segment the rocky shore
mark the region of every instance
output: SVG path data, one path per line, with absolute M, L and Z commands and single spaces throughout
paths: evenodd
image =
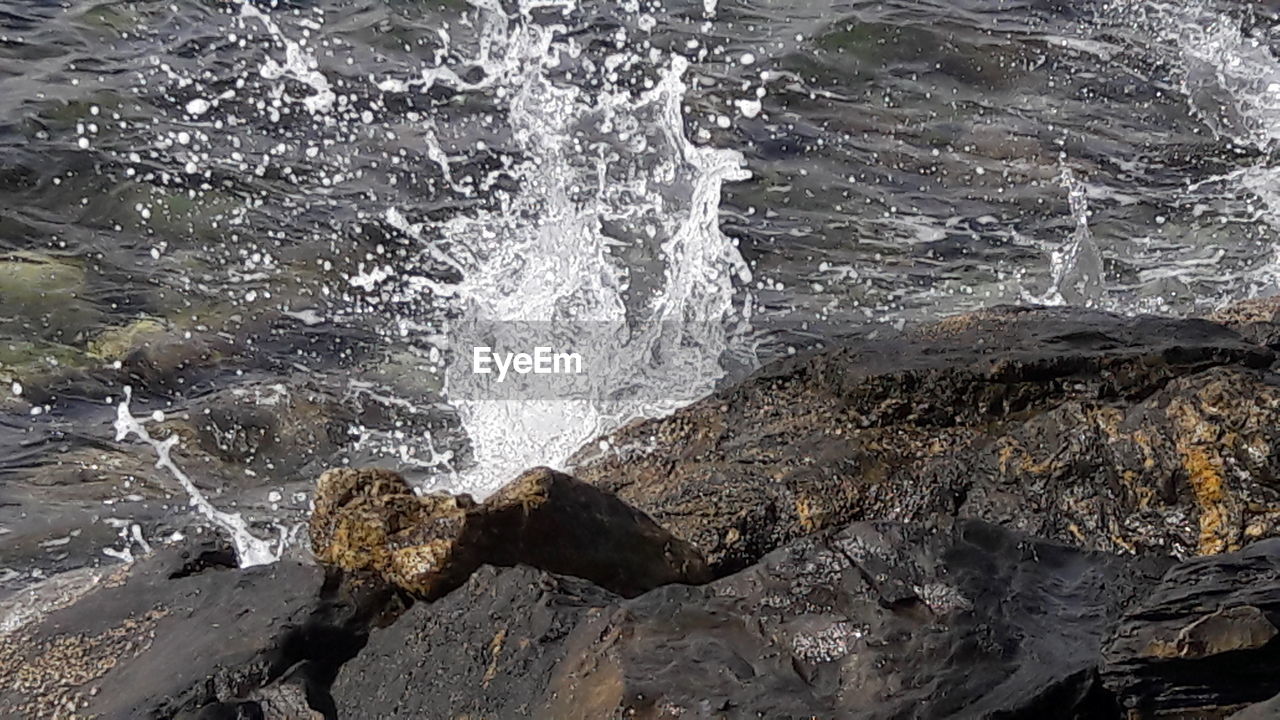
M 736 720 L 958 718 L 1253 720 L 1280 716 L 1280 305 L 1258 300 L 1204 319 L 1117 316 L 1078 309 L 999 308 L 787 359 L 666 418 L 635 423 L 581 450 L 565 473 L 534 468 L 482 503 L 467 496 L 418 495 L 395 473 L 376 469 L 328 471 L 316 483 L 309 532 L 314 560 L 239 570 L 229 549 L 207 541 L 167 546 L 131 564 L 59 574 L 0 606 L 0 717 L 47 719 L 116 718 L 203 720 L 724 718 Z

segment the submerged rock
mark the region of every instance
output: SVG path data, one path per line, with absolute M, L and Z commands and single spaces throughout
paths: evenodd
M 140 552 L 145 545 L 177 533 L 213 532 L 204 516 L 190 507 L 188 495 L 169 470 L 157 466 L 154 449 L 127 441 L 111 446 L 103 445 L 117 408 L 99 403 L 77 419 L 104 428 L 99 437 L 68 435 L 53 427 L 43 445 L 34 433 L 18 433 L 15 440 L 29 446 L 0 458 L 0 538 L 0 593 L 34 582 L 40 576 L 110 561 L 103 553 Z M 136 401 L 133 407 L 156 439 L 177 438 L 170 457 L 217 508 L 241 514 L 259 534 L 274 535 L 273 522 L 287 527 L 307 521 L 308 493 L 319 470 L 340 463 L 354 416 L 353 403 L 311 381 L 271 383 L 245 382 L 206 394 L 184 405 L 166 403 L 164 421 L 148 420 L 148 407 Z M 0 436 L 4 436 L 4 418 L 0 416 Z
M 122 361 L 140 347 L 166 335 L 169 331 L 164 322 L 151 318 L 142 318 L 125 325 L 108 327 L 99 332 L 87 345 L 88 352 L 109 362 Z
M 103 555 L 103 549 L 121 545 L 121 533 L 130 534 L 130 527 L 136 525 L 144 536 L 153 540 L 163 537 L 188 524 L 185 496 L 175 504 L 170 492 L 177 491 L 172 480 L 146 455 L 111 449 L 83 448 L 57 454 L 43 447 L 42 464 L 7 470 L 0 485 L 0 568 L 19 568 L 23 571 L 0 580 L 0 593 L 28 585 L 42 577 L 112 560 Z
M 231 351 L 227 343 L 216 337 L 191 336 L 177 331 L 169 331 L 161 333 L 140 336 L 137 343 L 129 349 L 121 360 L 121 373 L 123 381 L 156 393 L 178 393 L 201 381 L 206 381 L 217 373 L 219 364 Z
M 87 272 L 74 260 L 25 251 L 15 251 L 0 255 L 0 329 L 21 337 L 37 337 L 69 343 L 98 320 L 101 311 L 85 298 L 88 289 Z
M 647 516 L 608 493 L 550 469 L 538 468 L 526 473 L 479 505 L 468 496 L 430 495 L 419 498 L 399 475 L 385 470 L 329 470 L 319 479 L 310 529 L 313 550 L 319 559 L 346 569 L 374 570 L 395 584 L 423 598 L 437 598 L 462 584 L 480 565 L 529 565 L 557 573 L 584 578 L 621 595 L 634 595 L 667 583 L 709 580 L 702 556 L 689 544 L 671 535 Z
M 223 462 L 248 466 L 260 473 L 280 480 L 297 477 L 309 480 L 322 468 L 330 465 L 351 440 L 351 425 L 355 418 L 355 409 L 332 393 L 314 384 L 302 382 L 244 384 L 214 393 L 193 403 L 191 423 L 201 449 Z
M 1280 382 L 1268 370 L 1273 352 L 1212 321 L 1120 316 L 1068 308 L 997 308 L 914 329 L 895 338 L 867 341 L 787 359 L 668 417 L 635 423 L 585 448 L 571 463 L 574 474 L 630 502 L 703 551 L 718 572 L 733 571 L 793 539 L 862 518 L 928 522 L 939 517 L 978 517 L 1089 548 L 1123 552 L 1170 552 L 1183 555 L 1226 551 L 1277 532 L 1280 489 L 1270 479 L 1280 476 Z
M 86 381 L 86 368 L 92 365 L 92 359 L 76 348 L 47 341 L 30 341 L 0 338 L 0 401 L 0 411 L 19 411 L 18 403 L 22 404 L 21 412 L 28 413 L 32 403 L 41 404 L 49 401 L 59 389 L 77 390 L 93 384 L 92 380 Z M 11 393 L 15 383 L 21 388 L 21 394 Z
M 209 544 L 162 549 L 153 556 L 105 575 L 91 589 L 78 588 L 71 604 L 32 615 L 6 629 L 0 647 L 0 716 L 44 720 L 198 717 L 229 705 L 255 711 L 243 717 L 285 717 L 264 713 L 271 697 L 281 697 L 277 681 L 300 673 L 326 689 L 337 667 L 356 653 L 372 625 L 397 607 L 394 593 L 379 581 L 337 574 L 318 567 L 286 562 L 244 570 L 235 569 L 233 552 Z M 317 710 L 332 718 L 323 698 L 317 698 Z

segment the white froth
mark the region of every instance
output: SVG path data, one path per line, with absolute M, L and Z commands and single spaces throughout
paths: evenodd
M 274 543 L 257 537 L 250 532 L 247 524 L 239 514 L 220 511 L 211 504 L 186 473 L 173 462 L 171 453 L 179 438 L 174 434 L 162 440 L 153 438 L 142 422 L 130 413 L 131 388 L 125 387 L 125 399 L 117 406 L 117 417 L 114 423 L 117 441 L 123 441 L 132 435 L 153 448 L 158 458 L 156 466 L 169 472 L 179 483 L 189 496 L 191 505 L 214 525 L 228 533 L 235 549 L 240 566 L 245 567 L 274 563 L 280 558 L 283 545 L 283 536 Z M 135 524 L 131 529 L 131 536 L 146 550 L 150 550 Z
M 445 245 L 464 247 L 468 263 L 448 302 L 466 318 L 503 321 L 626 323 L 635 329 L 633 339 L 594 366 L 600 400 L 499 400 L 453 399 L 472 449 L 474 465 L 454 482 L 454 489 L 485 495 L 533 465 L 563 466 L 574 450 L 634 418 L 663 415 L 708 393 L 724 372 L 720 357 L 735 343 L 728 326 L 750 315 L 734 280 L 748 281 L 750 273 L 733 243 L 718 228 L 721 183 L 749 178 L 740 153 L 693 145 L 684 135 L 685 59 L 674 56 L 652 89 L 638 96 L 623 90 L 586 91 L 551 83 L 545 70 L 573 48 L 553 39 L 558 28 L 490 22 L 488 76 L 510 96 L 509 120 L 521 150 L 531 158 L 517 173 L 523 187 L 498 210 L 449 221 L 443 228 Z M 648 302 L 628 304 L 626 270 L 609 251 L 619 241 L 604 234 L 603 224 L 610 221 L 648 222 L 652 232 L 634 246 L 663 267 L 663 275 Z M 610 129 L 628 141 L 610 161 L 584 159 L 581 142 L 583 128 L 600 132 Z M 605 176 L 633 178 L 627 183 L 603 183 Z M 682 347 L 680 354 L 660 349 Z

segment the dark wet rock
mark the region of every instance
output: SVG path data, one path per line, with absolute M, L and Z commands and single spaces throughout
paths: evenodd
M 1240 711 L 1229 716 L 1228 720 L 1274 720 L 1274 718 L 1280 718 L 1280 694 L 1268 700 L 1249 706 Z
M 1146 583 L 1155 582 L 1170 561 L 1136 559 L 1078 550 L 971 521 L 934 529 L 890 523 L 857 523 L 838 533 L 822 533 L 772 553 L 755 566 L 706 586 L 668 585 L 630 600 L 528 568 L 478 570 L 466 585 L 432 605 L 418 605 L 391 627 L 374 633 L 365 651 L 342 669 L 332 691 L 343 717 L 388 720 L 405 718 L 526 717 L 565 720 L 616 718 L 997 718 L 1119 718 L 1114 699 L 1098 682 L 1099 649 L 1109 628 Z
M 1096 681 L 1097 650 L 1107 628 L 1130 598 L 1163 567 L 1159 560 L 1137 562 L 1035 540 L 979 522 L 965 522 L 935 530 L 891 524 L 856 524 L 839 533 L 804 540 L 769 555 L 759 564 L 705 588 L 667 587 L 600 614 L 574 632 L 550 690 L 549 716 L 569 720 L 609 717 L 807 718 L 815 717 L 901 718 L 1004 717 L 1091 718 L 1114 716 L 1112 702 Z
M 1192 559 L 1169 570 L 1141 601 L 1128 609 L 1105 647 L 1104 684 L 1116 693 L 1133 718 L 1173 716 L 1224 717 L 1244 705 L 1263 702 L 1280 692 L 1280 551 L 1280 538 L 1256 544 L 1238 553 Z
M 310 528 L 312 547 L 318 558 L 346 569 L 376 570 L 393 583 L 424 598 L 436 598 L 462 584 L 479 566 L 526 564 L 556 573 L 585 578 L 622 595 L 633 595 L 667 583 L 709 580 L 703 558 L 692 546 L 676 538 L 640 512 L 606 492 L 549 469 L 539 468 L 529 471 L 478 505 L 469 496 L 429 495 L 419 498 L 399 475 L 385 470 L 331 470 L 319 478 Z
M 264 709 L 271 686 L 301 662 L 310 661 L 308 672 L 316 683 L 326 688 L 339 665 L 357 652 L 371 627 L 398 607 L 395 593 L 382 582 L 291 562 L 242 570 L 229 566 L 230 554 L 215 545 L 191 545 L 161 549 L 151 557 L 107 574 L 89 590 L 80 589 L 75 601 L 8 631 L 0 644 L 0 716 L 41 720 L 57 718 L 163 718 L 199 716 L 207 706 L 214 715 L 226 706 Z
M 998 308 L 930 324 L 902 334 L 789 358 L 666 418 L 636 423 L 586 447 L 570 464 L 575 475 L 621 497 L 703 551 L 719 573 L 740 568 L 792 539 L 859 519 L 927 521 L 938 515 L 983 518 L 1096 550 L 1195 553 L 1226 551 L 1277 532 L 1279 453 L 1274 450 L 1280 419 L 1280 381 L 1268 371 L 1274 354 L 1225 327 L 1205 320 L 1118 316 L 1075 309 Z
M 332 678 L 332 668 L 325 668 L 311 661 L 303 661 L 268 686 L 250 693 L 247 700 L 214 703 L 176 716 L 175 720 L 328 720 L 336 717 L 337 710 L 329 694 L 328 684 Z
M 500 569 L 487 566 L 476 571 L 464 585 L 435 603 L 415 605 L 391 627 L 373 632 L 365 649 L 342 668 L 332 690 L 341 718 L 358 718 L 362 720 L 544 717 L 545 696 L 556 667 L 565 659 L 566 637 L 592 614 L 619 601 L 618 597 L 585 581 L 554 575 L 525 566 Z

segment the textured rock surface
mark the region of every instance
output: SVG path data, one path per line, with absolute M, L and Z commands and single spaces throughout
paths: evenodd
M 341 718 L 380 720 L 428 718 L 501 718 L 544 717 L 545 695 L 556 666 L 564 659 L 566 634 L 620 598 L 584 581 L 552 575 L 527 567 L 497 569 L 487 566 L 477 571 L 465 585 L 434 604 L 416 604 L 392 627 L 373 633 L 364 651 L 341 669 L 332 691 Z
M 561 720 L 632 718 L 1116 718 L 1120 713 L 1095 674 L 1105 633 L 1140 587 L 1160 576 L 1169 561 L 1129 559 L 1036 541 L 980 522 L 936 529 L 865 523 L 793 543 L 746 570 L 703 587 L 671 585 L 628 600 L 528 569 L 479 571 L 466 586 L 432 606 L 417 606 L 392 627 L 375 633 L 365 651 L 342 669 L 333 691 L 343 717 L 378 719 L 485 717 L 531 717 Z
M 1104 680 L 1136 717 L 1156 717 L 1180 712 L 1187 716 L 1223 717 L 1244 704 L 1262 702 L 1280 692 L 1280 551 L 1280 538 L 1256 544 L 1238 553 L 1193 559 L 1171 569 L 1140 602 L 1129 609 L 1106 646 Z
M 935 526 L 861 522 L 793 542 L 749 568 L 704 586 L 667 585 L 627 600 L 588 582 L 524 566 L 477 569 L 458 590 L 405 611 L 382 587 L 340 583 L 316 568 L 290 564 L 244 571 L 226 568 L 227 552 L 179 553 L 169 550 L 84 590 L 82 577 L 60 589 L 67 603 L 10 631 L 0 652 L 0 710 L 6 717 L 210 720 L 385 720 L 529 717 L 547 720 L 815 718 L 1028 718 L 1086 720 L 1185 718 L 1263 717 L 1280 681 L 1275 673 L 1279 540 L 1258 544 L 1240 553 L 1185 561 L 1124 556 L 1069 548 L 978 521 L 942 522 Z
M 987 718 L 1004 717 L 1089 718 L 1115 716 L 1109 699 L 1096 683 L 1098 648 L 1106 628 L 1144 581 L 1161 569 L 1160 561 L 1136 562 L 1036 541 L 979 522 L 931 531 L 892 524 L 856 524 L 837 534 L 806 539 L 767 556 L 760 564 L 705 588 L 674 587 L 656 591 L 596 617 L 571 635 L 566 661 L 556 671 L 548 717 L 575 719 L 622 717 L 827 718 Z
M 1074 309 L 999 309 L 949 319 L 902 335 L 788 359 L 667 418 L 636 423 L 613 434 L 604 450 L 591 443 L 573 461 L 575 476 L 618 494 L 700 548 L 719 571 L 740 568 L 791 539 L 857 519 L 925 520 L 937 515 L 980 517 L 1093 549 L 1191 554 L 1225 551 L 1276 532 L 1280 494 L 1273 478 L 1279 476 L 1280 383 L 1266 370 L 1274 359 L 1270 350 L 1210 321 L 1120 316 Z
M 1275 348 L 1280 348 L 1280 295 L 1243 301 L 1226 307 L 1210 315 L 1209 319 L 1227 326 L 1251 341 Z
M 318 484 L 309 533 L 318 558 L 347 572 L 286 563 L 241 572 L 226 567 L 229 555 L 168 551 L 114 573 L 91 569 L 52 579 L 0 604 L 0 717 L 208 720 L 543 719 L 547 720 L 806 719 L 1246 720 L 1276 716 L 1280 654 L 1280 537 L 1280 441 L 1280 379 L 1272 373 L 1275 313 L 1256 302 L 1216 321 L 1126 318 L 1075 310 L 997 310 L 953 319 L 884 340 L 790 359 L 667 419 L 634 424 L 575 460 L 589 484 L 547 469 L 532 470 L 482 504 L 466 496 L 418 496 L 396 473 L 374 470 L 329 471 Z M 209 396 L 204 426 L 182 418 L 166 422 L 218 463 L 302 473 L 286 448 L 324 438 L 280 432 L 255 396 Z M 87 506 L 88 481 L 66 470 L 26 496 L 0 492 L 0 499 L 62 498 Z M 15 554 L 49 552 L 47 529 L 17 524 Z M 309 429 L 333 414 L 309 400 L 280 406 Z M 383 582 L 354 583 L 368 569 L 426 601 L 413 606 Z M 27 597 L 54 605 L 32 614 Z
M 211 713 L 229 706 L 260 713 L 271 710 L 270 699 L 284 694 L 270 685 L 303 662 L 293 675 L 326 686 L 338 665 L 356 653 L 371 624 L 396 606 L 393 593 L 379 581 L 343 578 L 321 568 L 286 562 L 245 570 L 234 569 L 231 551 L 206 545 L 163 549 L 145 560 L 119 568 L 88 589 L 80 585 L 64 595 L 71 602 L 5 631 L 0 648 L 0 717 L 39 720 L 90 718 L 158 719 Z M 316 697 L 322 712 L 325 698 Z
M 310 525 L 312 545 L 318 559 L 344 568 L 373 570 L 422 598 L 436 598 L 462 584 L 479 566 L 526 564 L 560 574 L 586 578 L 614 592 L 629 596 L 672 582 L 700 582 L 709 579 L 701 554 L 616 497 L 561 473 L 541 468 L 529 471 L 479 505 L 468 496 L 430 495 L 419 498 L 396 473 L 378 470 L 333 470 L 322 475 L 316 490 L 315 510 Z

